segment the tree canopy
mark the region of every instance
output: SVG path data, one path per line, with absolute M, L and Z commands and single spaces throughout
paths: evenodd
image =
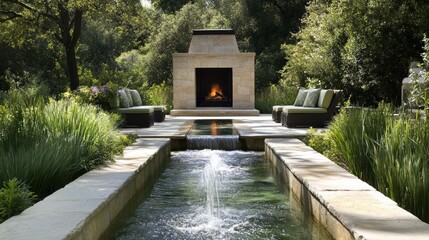
M 110 81 L 123 86 L 132 86 L 142 90 L 165 82 L 167 87 L 172 85 L 172 52 L 187 52 L 193 28 L 234 28 L 241 52 L 256 52 L 255 75 L 257 92 L 282 80 L 282 86 L 317 86 L 343 89 L 346 96 L 351 96 L 353 102 L 372 105 L 381 100 L 398 103 L 401 80 L 406 76 L 409 62 L 421 56 L 423 35 L 429 33 L 429 3 L 423 0 L 392 1 L 388 0 L 213 0 L 152 0 L 152 7 L 142 7 L 138 0 L 109 1 L 93 0 L 65 0 L 47 1 L 5 0 L 0 2 L 0 49 L 2 56 L 0 60 L 0 90 L 7 90 L 10 81 L 31 81 L 26 79 L 38 79 L 48 85 L 53 93 L 61 93 L 68 86 L 73 89 L 80 85 L 103 84 Z
M 403 1 L 375 0 L 334 0 L 330 1 L 313 1 L 307 9 L 301 30 L 296 34 L 297 44 L 289 44 L 284 47 L 288 61 L 283 70 L 283 79 L 295 83 L 344 89 L 347 96 L 351 96 L 353 102 L 366 105 L 373 105 L 382 100 L 398 104 L 400 99 L 400 87 L 403 78 L 408 75 L 408 66 L 411 60 L 418 58 L 419 54 L 422 50 L 424 34 L 429 32 L 429 17 L 427 13 L 429 9 L 429 3 L 424 1 L 409 0 Z

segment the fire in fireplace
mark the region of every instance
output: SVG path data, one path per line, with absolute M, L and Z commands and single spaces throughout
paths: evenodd
M 216 84 L 212 85 L 210 92 L 206 97 L 206 101 L 220 101 L 225 100 L 227 99 L 225 95 L 223 94 L 222 89 L 217 82 Z
M 196 78 L 196 103 L 197 107 L 232 107 L 232 68 L 195 68 Z

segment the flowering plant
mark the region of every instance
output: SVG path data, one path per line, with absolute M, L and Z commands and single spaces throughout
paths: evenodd
M 76 91 L 70 92 L 69 91 L 63 94 L 63 97 L 71 99 L 81 103 L 85 103 L 92 104 L 100 106 L 103 110 L 110 110 L 118 108 L 119 104 L 117 95 L 118 85 L 110 82 L 106 84 L 101 86 L 93 86 L 89 87 L 87 86 L 83 86 L 79 87 Z

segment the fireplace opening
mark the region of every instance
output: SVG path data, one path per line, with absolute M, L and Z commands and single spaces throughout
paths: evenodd
M 232 107 L 232 68 L 195 68 L 196 78 L 196 107 Z

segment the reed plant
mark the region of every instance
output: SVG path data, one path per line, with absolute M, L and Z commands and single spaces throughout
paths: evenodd
M 403 115 L 396 120 L 390 119 L 387 126 L 384 136 L 373 145 L 372 157 L 374 160 L 374 170 L 378 185 L 378 189 L 397 202 L 401 206 L 413 213 L 424 221 L 429 221 L 429 150 L 427 146 L 429 142 L 429 120 L 426 118 L 413 118 Z
M 330 126 L 326 136 L 331 138 L 334 144 L 329 145 L 335 147 L 345 161 L 349 171 L 370 184 L 394 200 L 402 207 L 411 212 L 424 221 L 429 222 L 429 174 L 429 150 L 427 146 L 429 139 L 429 119 L 418 115 L 414 116 L 406 113 L 400 114 L 398 118 L 394 118 L 392 107 L 382 104 L 376 109 L 361 109 L 343 110 L 334 119 Z
M 0 182 L 6 181 L 10 179 L 17 178 L 25 182 L 38 196 L 43 197 L 62 187 L 83 173 L 92 169 L 112 159 L 114 153 L 120 150 L 120 139 L 116 130 L 116 123 L 117 117 L 108 114 L 91 105 L 81 105 L 75 102 L 65 100 L 45 102 L 40 99 L 21 100 L 14 98 L 3 103 L 0 108 Z
M 342 109 L 338 115 L 334 119 L 330 126 L 331 136 L 340 154 L 346 163 L 350 172 L 354 174 L 363 180 L 376 187 L 377 184 L 373 168 L 373 159 L 370 151 L 375 148 L 372 146 L 382 137 L 385 131 L 387 123 L 393 116 L 393 108 L 385 104 L 381 104 L 377 109 L 361 109 L 363 108 Z
M 292 105 L 294 102 L 298 91 L 297 87 L 293 86 L 287 86 L 285 83 L 281 82 L 276 85 L 272 85 L 269 87 L 265 88 L 260 91 L 257 91 L 255 101 L 255 108 L 259 110 L 262 113 L 271 113 L 273 105 Z

